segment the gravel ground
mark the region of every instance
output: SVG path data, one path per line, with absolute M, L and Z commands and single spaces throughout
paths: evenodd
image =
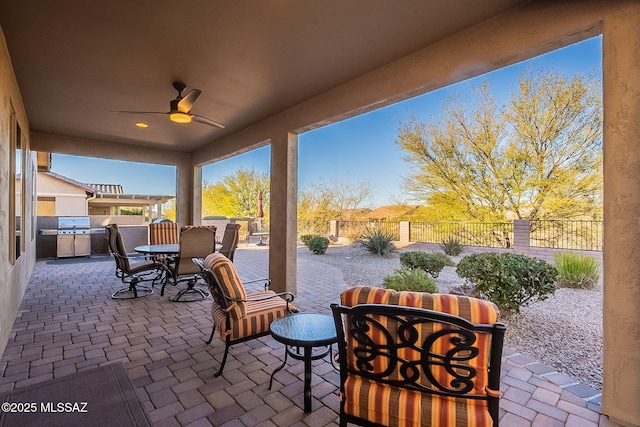
M 602 279 L 594 290 L 581 290 L 561 288 L 546 300 L 535 302 L 522 309 L 519 315 L 500 318 L 507 326 L 505 346 L 532 357 L 544 364 L 569 375 L 602 391 L 603 330 L 602 323 Z M 369 254 L 359 243 L 346 246 L 331 246 L 324 255 L 315 255 L 303 247 L 299 248 L 298 255 L 331 265 L 341 270 L 345 281 L 350 285 L 380 286 L 385 276 L 392 274 L 394 269 L 400 268 L 399 251 L 394 252 L 389 258 Z M 463 284 L 464 280 L 457 276 L 454 267 L 445 267 L 436 280 L 440 292 L 448 292 L 451 287 Z M 465 254 L 452 259 L 457 263 Z M 420 250 L 415 245 L 410 250 Z

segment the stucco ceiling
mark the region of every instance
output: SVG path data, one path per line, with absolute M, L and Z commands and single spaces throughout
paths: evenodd
M 186 151 L 190 151 L 268 117 L 426 46 L 495 16 L 527 1 L 521 0 L 455 0 L 447 1 L 405 0 L 215 0 L 153 1 L 112 0 L 100 2 L 83 0 L 33 1 L 0 0 L 0 20 L 32 131 Z M 171 123 L 167 116 L 141 116 L 114 114 L 113 110 L 169 111 L 169 101 L 177 95 L 171 83 L 182 79 L 191 88 L 203 90 L 191 112 L 224 124 L 226 128 L 220 129 L 197 123 L 182 125 Z M 139 120 L 149 123 L 147 130 L 134 127 Z

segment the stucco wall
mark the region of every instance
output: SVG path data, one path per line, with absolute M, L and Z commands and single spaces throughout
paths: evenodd
M 10 195 L 8 190 L 10 186 L 10 149 L 11 127 L 10 113 L 12 106 L 22 131 L 27 138 L 28 143 L 29 128 L 22 102 L 9 57 L 4 36 L 0 28 L 0 189 L 0 255 L 0 354 L 3 353 L 35 262 L 35 240 L 32 239 L 31 203 L 26 203 L 26 215 L 22 222 L 24 226 L 23 231 L 25 238 L 25 250 L 15 263 L 11 263 L 9 250 L 10 240 Z M 30 187 L 34 181 L 31 169 L 26 169 L 25 178 Z M 31 158 L 35 163 L 35 154 Z

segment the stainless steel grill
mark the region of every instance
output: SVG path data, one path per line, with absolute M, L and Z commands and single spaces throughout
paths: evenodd
M 57 240 L 57 257 L 91 256 L 91 238 L 90 217 L 58 217 Z

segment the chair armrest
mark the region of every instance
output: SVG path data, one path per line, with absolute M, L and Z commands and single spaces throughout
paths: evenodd
M 115 258 L 133 260 L 133 261 L 137 260 L 142 257 L 144 257 L 144 255 L 140 254 L 128 254 L 125 256 L 112 252 Z M 155 259 L 151 259 L 151 261 L 159 266 L 162 266 L 163 264 L 159 262 Z
M 272 295 L 265 296 L 257 298 L 251 298 L 241 299 L 228 297 L 226 294 L 222 294 L 227 301 L 242 302 L 253 302 L 262 301 L 275 298 L 276 297 L 280 297 L 285 300 L 286 304 L 287 311 L 290 313 L 294 312 L 289 308 L 289 303 L 293 301 L 295 297 L 293 293 L 289 292 L 283 292 L 279 293 L 276 293 Z
M 243 281 L 244 284 L 249 283 L 254 283 L 256 282 L 265 281 L 264 288 L 265 291 L 269 290 L 271 282 L 272 281 L 268 278 L 259 278 L 257 279 Z

